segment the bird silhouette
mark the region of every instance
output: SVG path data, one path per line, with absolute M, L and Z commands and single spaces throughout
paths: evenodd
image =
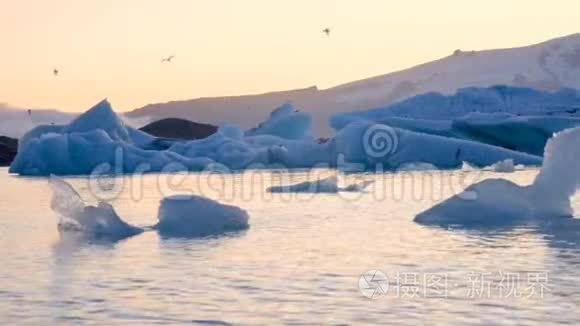
M 53 74 L 56 78 L 59 74 L 59 70 L 57 69 L 53 69 Z
M 325 28 L 322 32 L 326 34 L 328 36 L 330 36 L 331 31 L 330 28 Z
M 166 58 L 162 58 L 161 63 L 168 62 L 166 63 L 170 63 L 175 56 L 173 55 L 170 56 Z

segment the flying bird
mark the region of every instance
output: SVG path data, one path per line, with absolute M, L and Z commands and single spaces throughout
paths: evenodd
M 59 74 L 59 70 L 57 69 L 53 69 L 53 74 L 56 78 Z
M 330 28 L 325 28 L 322 32 L 326 34 L 328 36 L 330 36 L 331 31 Z
M 175 56 L 173 55 L 170 56 L 166 58 L 162 58 L 161 63 L 168 62 L 166 63 L 170 63 Z

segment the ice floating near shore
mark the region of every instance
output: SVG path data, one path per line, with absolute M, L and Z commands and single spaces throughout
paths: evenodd
M 247 229 L 249 217 L 246 211 L 234 206 L 224 205 L 212 200 L 198 196 L 177 195 L 164 198 L 161 202 L 158 214 L 159 223 L 154 226 L 142 228 L 130 225 L 121 219 L 110 204 L 101 202 L 96 206 L 88 205 L 74 189 L 71 185 L 59 177 L 51 176 L 49 184 L 53 192 L 51 208 L 60 215 L 59 230 L 63 232 L 71 231 L 78 232 L 89 238 L 97 238 L 115 240 L 119 240 L 139 234 L 147 230 L 157 230 L 163 237 L 194 237 L 210 235 L 217 235 L 231 231 Z
M 580 187 L 580 166 L 577 162 L 580 158 L 580 128 L 566 130 L 557 134 L 549 140 L 545 148 L 544 163 L 540 172 L 531 186 L 520 186 L 510 181 L 502 179 L 489 179 L 468 187 L 465 191 L 448 199 L 416 216 L 415 221 L 422 224 L 433 225 L 491 226 L 549 219 L 549 218 L 570 217 L 574 215 L 570 199 Z
M 248 222 L 249 218 L 247 212 L 238 207 L 221 204 L 216 201 L 199 196 L 189 195 L 176 195 L 164 198 L 161 202 L 158 215 L 159 223 L 153 227 L 163 236 L 190 237 L 212 235 L 233 231 L 247 229 L 249 226 Z
M 335 175 L 327 178 L 314 181 L 308 181 L 292 185 L 274 186 L 267 189 L 268 192 L 275 193 L 327 193 L 350 192 L 361 192 L 363 191 L 374 182 L 368 181 L 349 185 L 345 187 L 340 187 L 338 184 L 338 179 Z

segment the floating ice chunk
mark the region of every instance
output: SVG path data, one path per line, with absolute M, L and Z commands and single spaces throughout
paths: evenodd
M 491 169 L 495 172 L 506 173 L 510 173 L 515 172 L 516 168 L 513 160 L 512 159 L 508 159 L 496 163 L 491 166 Z
M 570 199 L 580 186 L 580 169 L 578 162 L 580 155 L 580 128 L 574 128 L 558 133 L 548 141 L 544 155 L 545 159 L 541 171 L 532 185 L 528 186 L 520 186 L 510 181 L 502 179 L 489 179 L 468 187 L 465 191 L 442 202 L 416 216 L 415 221 L 422 224 L 443 225 L 495 225 L 507 223 L 517 223 L 527 220 L 543 220 L 547 218 L 568 217 L 574 216 Z
M 435 171 L 439 169 L 434 165 L 429 163 L 421 162 L 414 162 L 412 163 L 405 163 L 398 167 L 397 170 L 401 172 L 406 171 Z
M 543 166 L 540 172 L 536 178 L 533 185 L 533 199 L 538 203 L 542 203 L 535 209 L 540 213 L 544 215 L 557 216 L 570 216 L 574 213 L 571 204 L 571 199 L 580 187 L 580 127 L 572 129 L 569 129 L 558 133 L 552 138 L 548 142 L 545 149 Z
M 246 211 L 234 206 L 224 205 L 210 199 L 197 196 L 176 195 L 164 198 L 159 209 L 158 224 L 152 227 L 141 228 L 133 226 L 125 222 L 118 216 L 113 207 L 109 204 L 101 202 L 96 206 L 87 205 L 78 193 L 65 181 L 55 176 L 51 176 L 49 184 L 53 192 L 51 208 L 60 215 L 59 230 L 81 232 L 84 236 L 117 240 L 125 238 L 144 232 L 143 231 L 156 229 L 162 236 L 171 237 L 190 237 L 212 235 L 216 235 L 230 231 L 247 229 L 249 217 Z
M 161 202 L 158 215 L 159 220 L 158 224 L 154 227 L 162 236 L 181 237 L 190 237 L 214 235 L 232 231 L 247 229 L 249 217 L 246 211 L 238 207 L 222 204 L 216 201 L 202 197 L 193 195 L 176 195 L 164 198 Z
M 360 192 L 365 190 L 373 182 L 367 181 L 342 187 L 338 186 L 338 180 L 336 176 L 332 176 L 327 178 L 314 181 L 308 181 L 292 185 L 277 186 L 273 186 L 267 189 L 268 192 L 275 193 L 327 193 L 350 192 Z
M 532 218 L 533 207 L 529 199 L 529 190 L 510 181 L 502 179 L 488 179 L 468 187 L 461 193 L 452 197 L 422 213 L 416 216 L 415 222 L 422 224 L 447 226 L 451 225 L 472 226 L 480 226 L 512 224 Z
M 87 205 L 76 191 L 65 181 L 55 176 L 51 176 L 49 182 L 50 187 L 53 191 L 53 197 L 51 203 L 51 208 L 60 215 L 59 228 L 60 231 L 72 230 L 80 232 L 90 237 L 100 237 L 114 239 L 120 239 L 132 236 L 143 232 L 143 229 L 128 224 L 121 219 L 110 204 L 100 202 L 97 206 Z
M 470 162 L 463 161 L 462 163 L 461 170 L 465 172 L 467 172 L 479 170 L 480 169 L 476 167 L 469 163 Z

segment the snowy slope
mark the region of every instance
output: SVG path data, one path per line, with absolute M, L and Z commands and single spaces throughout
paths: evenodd
M 319 90 L 315 87 L 299 90 L 248 96 L 194 99 L 187 101 L 153 104 L 131 112 L 130 117 L 156 120 L 169 117 L 178 117 L 206 123 L 219 124 L 225 120 L 235 123 L 245 128 L 249 128 L 265 118 L 272 108 L 290 100 L 301 110 L 312 113 L 314 118 L 314 131 L 316 136 L 331 134 L 327 121 L 329 114 L 367 108 L 381 107 L 420 94 L 435 92 L 451 94 L 461 88 L 476 86 L 509 85 L 553 91 L 564 87 L 580 89 L 580 33 L 534 45 L 517 48 L 494 50 L 457 52 L 447 57 L 404 70 L 342 85 L 324 90 Z
M 433 92 L 450 94 L 461 88 L 476 86 L 509 85 L 548 90 L 557 90 L 561 88 L 580 88 L 580 34 L 574 34 L 535 45 L 517 48 L 480 51 L 458 51 L 447 57 L 406 70 L 343 85 L 331 89 L 339 102 L 350 102 L 359 108 L 379 106 L 418 94 Z

